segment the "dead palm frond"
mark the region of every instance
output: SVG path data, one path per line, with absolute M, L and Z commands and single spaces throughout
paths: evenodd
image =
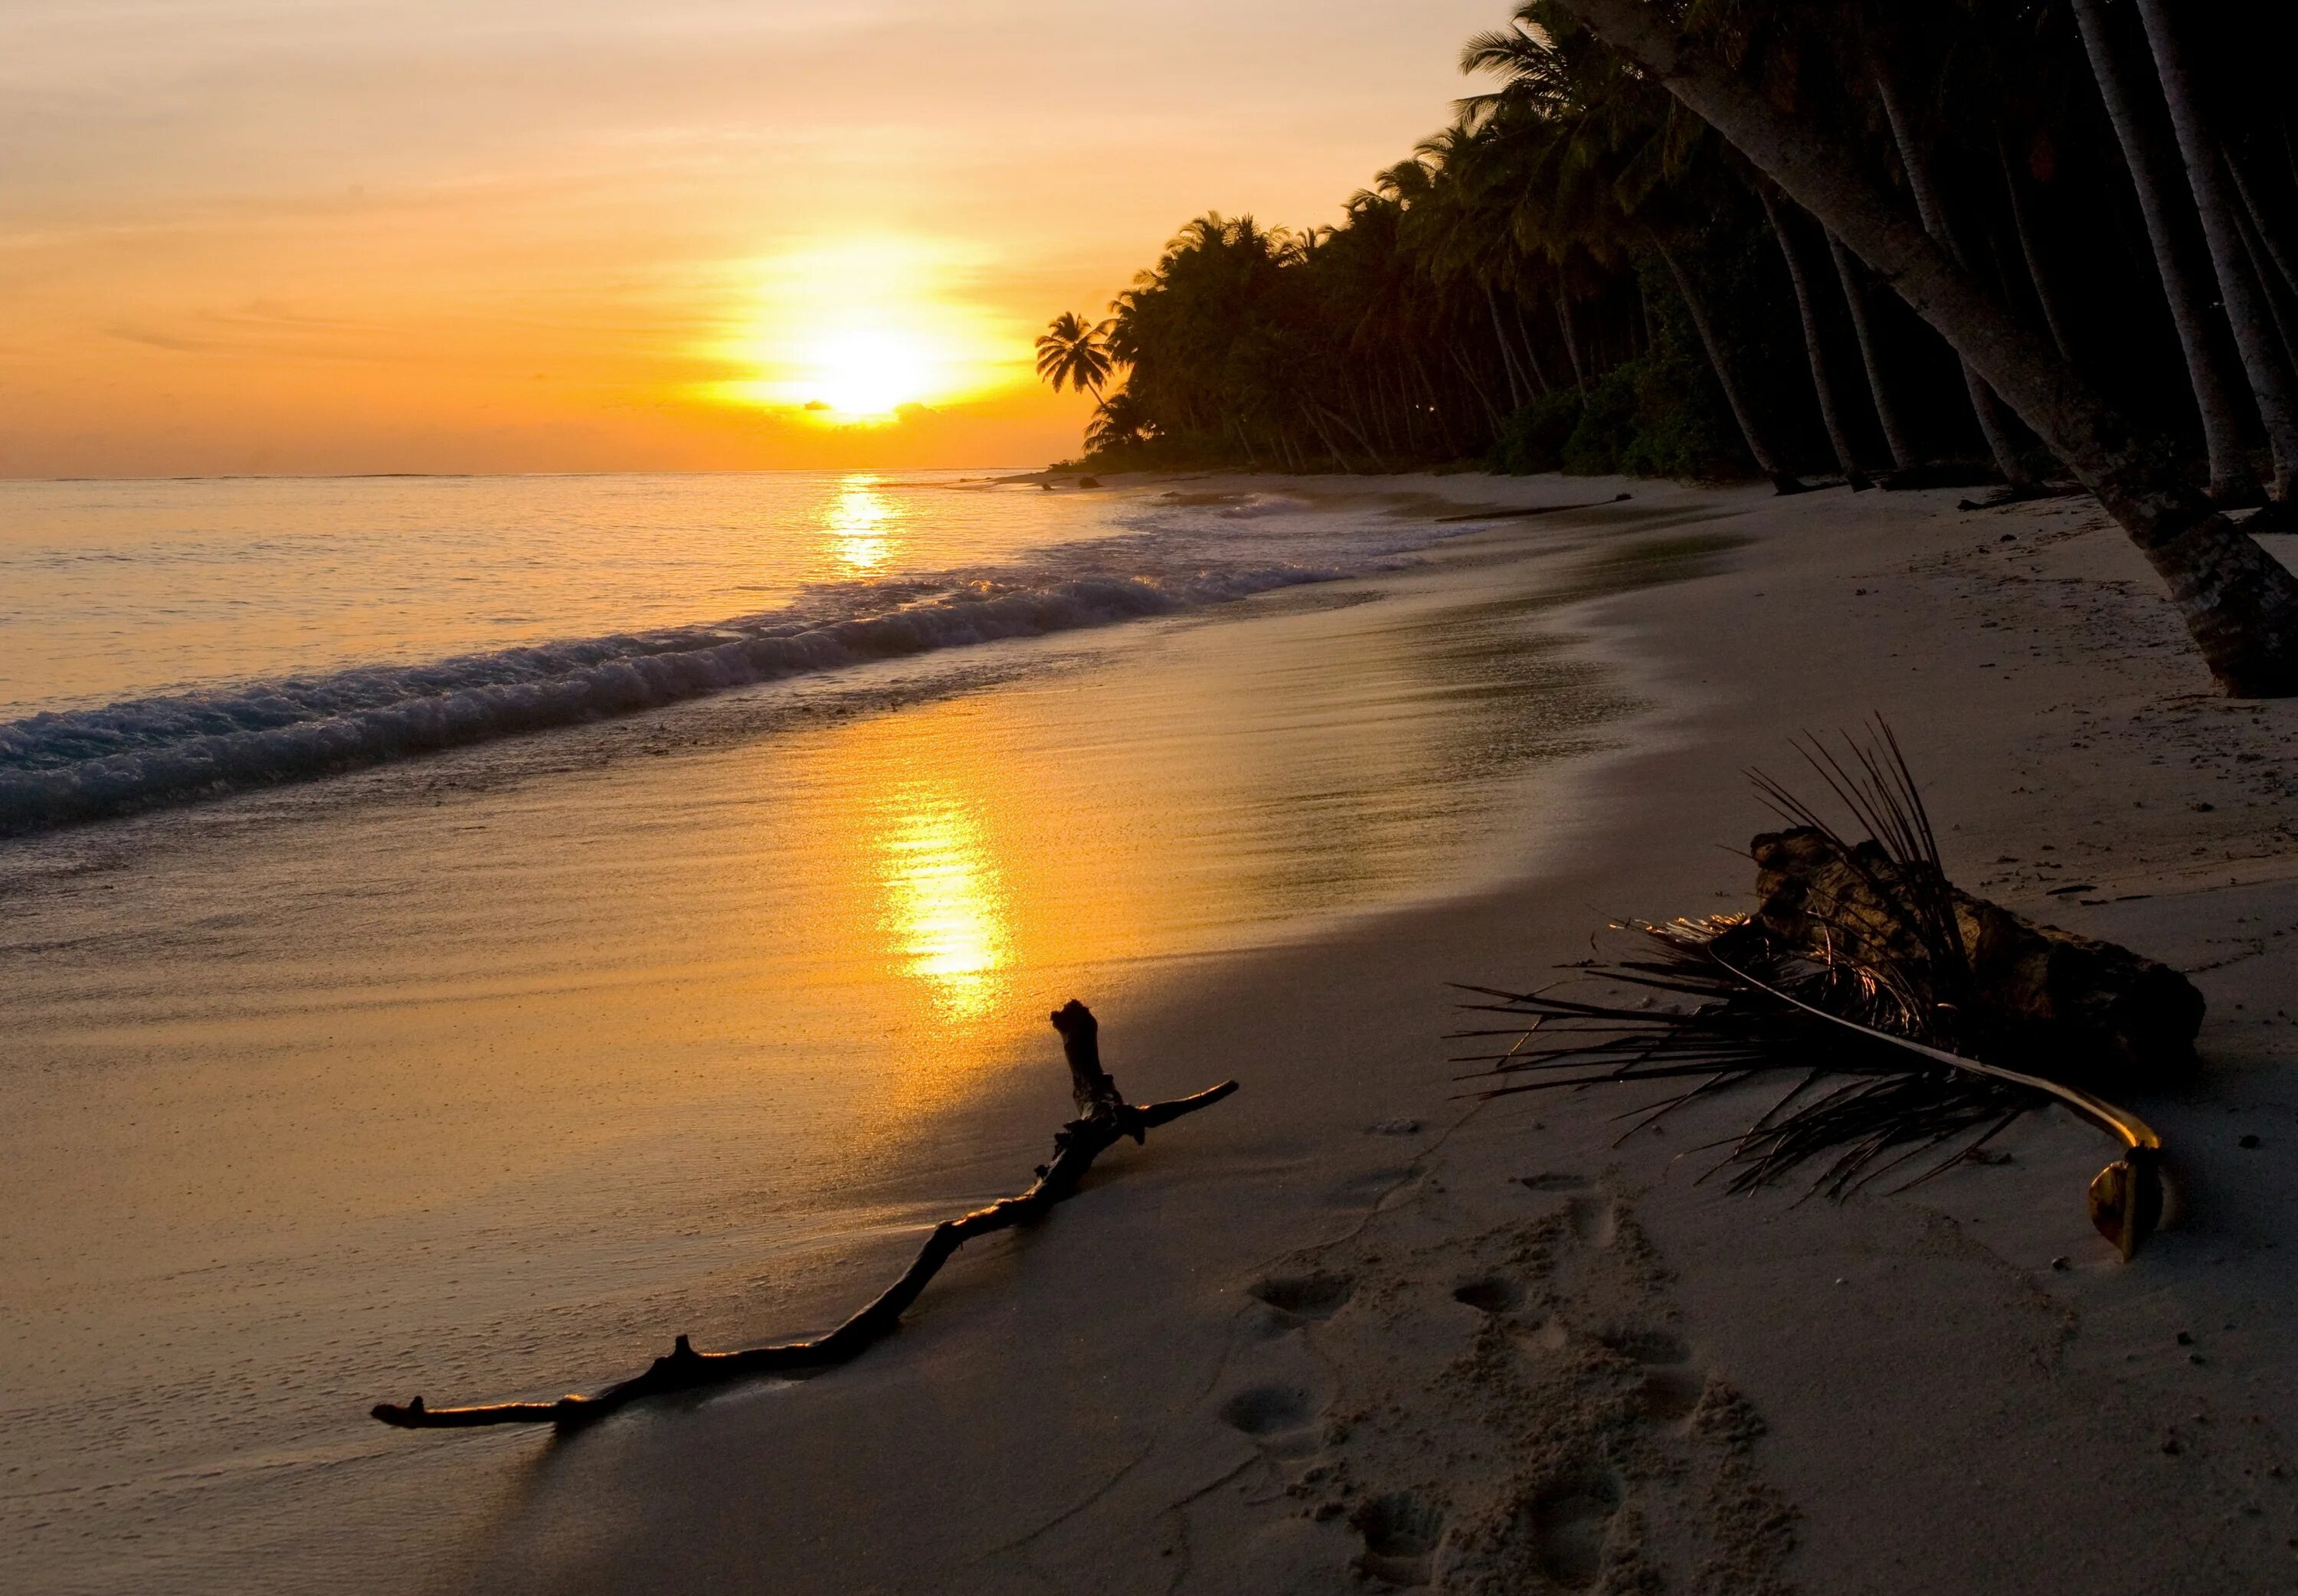
M 1632 1133 L 1691 1103 L 1767 1077 L 1788 1087 L 1740 1135 L 1720 1145 L 1731 1190 L 1748 1191 L 1816 1164 L 1809 1193 L 1839 1198 L 1887 1176 L 1902 1175 L 1899 1190 L 1950 1169 L 2026 1114 L 2057 1101 L 2116 1137 L 2125 1152 L 2091 1184 L 2093 1222 L 2129 1257 L 2160 1220 L 2159 1138 L 2142 1121 L 2079 1087 L 2001 1063 L 1975 996 L 1971 960 L 1928 816 L 1894 738 L 1879 721 L 1875 739 L 1839 757 L 1814 740 L 1801 751 L 1871 841 L 1850 844 L 1811 806 L 1759 773 L 1757 789 L 1783 818 L 1814 830 L 1856 879 L 1858 889 L 1803 905 L 1811 936 L 1793 944 L 1761 919 L 1737 915 L 1615 927 L 1637 937 L 1636 952 L 1615 963 L 1584 964 L 1573 985 L 1523 993 L 1467 987 L 1483 1000 L 1464 1005 L 1520 1023 L 1456 1033 L 1460 1038 L 1516 1038 L 1505 1052 L 1462 1057 L 1509 1079 L 1480 1096 L 1624 1084 L 1664 1084 L 1666 1094 L 1630 1113 Z M 1590 1001 L 1572 994 L 1590 980 L 1644 990 L 1638 1001 Z

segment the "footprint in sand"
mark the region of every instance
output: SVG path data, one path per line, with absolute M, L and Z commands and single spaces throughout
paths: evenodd
M 1608 1471 L 1591 1473 L 1544 1490 L 1533 1498 L 1529 1509 L 1533 1543 L 1540 1569 L 1551 1583 L 1571 1591 L 1591 1588 L 1600 1573 L 1606 1534 L 1623 1498 L 1619 1481 Z
M 1582 1242 L 1600 1248 L 1611 1246 L 1616 1229 L 1616 1203 L 1607 1198 L 1591 1195 L 1594 1184 L 1585 1178 L 1568 1172 L 1549 1172 L 1517 1177 L 1517 1182 L 1532 1192 L 1568 1196 L 1566 1211 L 1574 1232 Z
M 1551 1354 L 1564 1352 L 1571 1344 L 1572 1336 L 1569 1327 L 1560 1319 L 1549 1319 L 1521 1340 L 1525 1344 L 1535 1347 L 1543 1352 Z
M 1261 1443 L 1265 1450 L 1278 1456 L 1298 1456 L 1316 1450 L 1320 1439 L 1310 1427 L 1318 1415 L 1318 1406 L 1308 1393 L 1294 1387 L 1275 1385 L 1253 1387 L 1232 1395 L 1220 1406 L 1219 1416 L 1225 1424 Z
M 1455 1301 L 1484 1313 L 1496 1315 L 1507 1312 L 1524 1301 L 1524 1289 L 1515 1282 L 1498 1277 L 1484 1277 L 1464 1282 L 1451 1292 Z
M 1608 1248 L 1613 1244 L 1616 1232 L 1616 1206 L 1611 1200 L 1597 1198 L 1575 1198 L 1568 1205 L 1569 1220 L 1575 1233 L 1584 1244 L 1600 1248 Z
M 1598 1337 L 1607 1347 L 1641 1365 L 1673 1365 L 1687 1362 L 1690 1352 L 1682 1340 L 1665 1331 L 1634 1327 L 1608 1329 Z
M 1642 1328 L 1608 1330 L 1599 1337 L 1608 1348 L 1645 1368 L 1640 1394 L 1643 1416 L 1656 1423 L 1675 1423 L 1688 1419 L 1699 1404 L 1706 1385 L 1703 1377 L 1685 1367 L 1691 1352 L 1681 1339 L 1665 1331 Z
M 1347 1302 L 1353 1294 L 1354 1282 L 1344 1276 L 1319 1274 L 1307 1276 L 1264 1278 L 1248 1287 L 1248 1294 L 1271 1309 L 1287 1325 L 1328 1319 Z
M 1435 1554 L 1443 1534 L 1445 1518 L 1440 1510 L 1410 1493 L 1397 1493 L 1367 1501 L 1355 1513 L 1352 1520 L 1363 1541 L 1364 1550 L 1355 1562 L 1359 1570 L 1368 1577 L 1398 1587 L 1426 1585 L 1431 1582 Z
M 1541 1193 L 1567 1193 L 1586 1191 L 1590 1187 L 1590 1181 L 1575 1174 L 1552 1172 L 1519 1177 L 1517 1181 L 1530 1190 Z

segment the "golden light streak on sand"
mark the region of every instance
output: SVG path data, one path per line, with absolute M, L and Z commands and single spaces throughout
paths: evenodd
M 938 1008 L 952 1019 L 976 1021 L 990 1013 L 1003 996 L 1001 973 L 1012 961 L 1011 911 L 1004 884 L 981 825 L 961 801 L 925 782 L 905 784 L 891 793 L 878 844 L 878 862 L 889 939 L 908 975 L 928 986 Z

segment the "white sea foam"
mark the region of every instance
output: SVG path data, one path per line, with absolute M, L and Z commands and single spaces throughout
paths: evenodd
M 1243 533 L 1232 522 L 1213 538 L 1203 517 L 1167 514 L 1129 536 L 1046 550 L 1026 566 L 817 586 L 784 608 L 717 623 L 502 649 L 414 665 L 376 666 L 225 685 L 31 715 L 0 726 L 0 834 L 22 833 L 227 791 L 305 778 L 527 732 L 639 711 L 733 688 L 995 640 L 1024 638 L 1180 611 L 1376 567 L 1432 539 L 1433 529 L 1301 516 L 1283 538 Z M 1263 525 L 1290 507 L 1279 499 L 1237 506 Z

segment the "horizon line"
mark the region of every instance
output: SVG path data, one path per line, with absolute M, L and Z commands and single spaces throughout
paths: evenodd
M 44 475 L 0 473 L 0 484 L 76 484 L 260 481 L 469 480 L 490 480 L 533 477 L 688 476 L 744 475 L 907 475 L 937 472 L 1046 471 L 1058 468 L 1059 461 L 1028 467 L 1011 462 L 959 467 L 699 467 L 669 468 L 624 467 L 581 470 L 475 471 L 268 472 Z

